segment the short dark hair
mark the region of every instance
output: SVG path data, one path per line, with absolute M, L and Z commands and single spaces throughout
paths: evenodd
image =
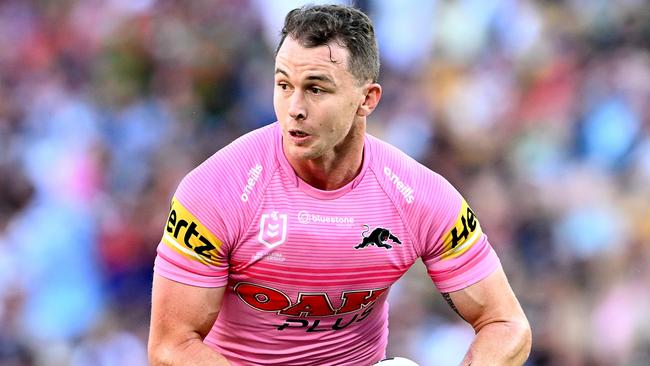
M 276 56 L 287 35 L 298 41 L 304 46 L 310 48 L 326 45 L 333 40 L 348 49 L 350 55 L 348 65 L 350 73 L 362 82 L 369 80 L 377 83 L 380 64 L 377 44 L 372 23 L 368 16 L 358 9 L 351 6 L 329 5 L 307 5 L 294 9 L 287 14 L 281 34 L 281 38 L 276 51 Z

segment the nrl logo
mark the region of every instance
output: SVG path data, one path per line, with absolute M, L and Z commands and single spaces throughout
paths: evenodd
M 273 248 L 285 242 L 287 234 L 287 214 L 279 214 L 276 210 L 269 214 L 262 214 L 260 221 L 260 229 L 258 237 L 258 241 L 269 248 Z

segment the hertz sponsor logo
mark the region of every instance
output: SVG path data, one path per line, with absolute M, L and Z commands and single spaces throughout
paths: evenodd
M 258 180 L 264 168 L 258 163 L 248 171 L 248 178 L 241 194 L 240 199 L 244 202 L 248 202 L 249 196 L 252 192 L 254 187 Z
M 206 264 L 213 265 L 218 265 L 218 250 L 222 243 L 203 225 L 174 197 L 172 200 L 170 211 L 162 241 L 170 248 L 190 259 Z
M 482 230 L 474 212 L 468 205 L 466 201 L 463 199 L 460 211 L 454 225 L 444 237 L 444 253 L 440 259 L 445 259 L 456 258 L 471 248 L 480 238 L 482 234 Z
M 415 198 L 413 192 L 414 194 L 414 189 L 408 185 L 403 182 L 389 167 L 385 166 L 384 169 L 384 173 L 391 181 L 395 186 L 399 192 L 403 195 L 407 203 L 409 204 L 413 202 Z

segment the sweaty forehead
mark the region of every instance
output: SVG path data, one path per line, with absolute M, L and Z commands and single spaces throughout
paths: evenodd
M 291 37 L 287 37 L 278 51 L 276 58 L 276 67 L 281 68 L 286 71 L 292 73 L 303 73 L 309 71 L 326 71 L 335 74 L 346 74 L 350 75 L 348 69 L 348 50 L 335 42 L 331 42 L 325 45 L 307 48 Z

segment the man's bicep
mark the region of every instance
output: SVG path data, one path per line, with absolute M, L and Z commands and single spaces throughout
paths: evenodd
M 151 330 L 150 336 L 152 342 L 169 342 L 180 344 L 195 338 L 203 339 L 209 332 L 219 312 L 225 291 L 225 287 L 209 288 L 192 286 L 173 281 L 157 274 L 154 274 L 152 297 Z
M 461 290 L 449 293 L 443 293 L 443 296 L 450 306 L 477 331 L 481 329 L 486 324 L 494 322 L 504 322 L 525 320 L 525 316 L 519 303 L 508 282 L 504 272 L 500 265 L 498 268 L 485 278 L 478 282 Z

